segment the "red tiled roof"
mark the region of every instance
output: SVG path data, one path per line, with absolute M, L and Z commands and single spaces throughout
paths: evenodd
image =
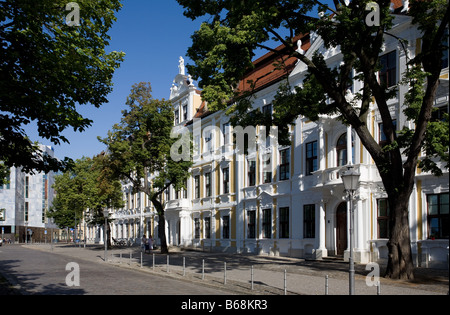
M 276 82 L 290 74 L 293 70 L 298 60 L 296 57 L 291 57 L 285 46 L 286 45 L 281 45 L 275 49 L 276 53 L 272 51 L 253 61 L 254 69 L 250 70 L 241 81 L 237 90 L 244 92 L 259 90 Z M 309 37 L 309 33 L 305 35 L 299 35 L 294 38 L 292 42 L 296 42 L 300 39 L 302 39 L 302 49 L 305 51 L 309 49 L 311 45 Z M 276 66 L 277 63 L 281 63 L 281 67 Z

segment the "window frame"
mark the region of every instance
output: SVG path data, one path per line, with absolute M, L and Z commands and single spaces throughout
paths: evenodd
M 272 209 L 270 208 L 264 208 L 266 209 L 262 209 L 262 238 L 265 239 L 272 239 Z
M 289 218 L 290 214 L 289 207 L 280 207 L 279 210 L 279 238 L 281 239 L 285 239 L 290 237 L 289 224 Z
M 256 210 L 247 210 L 247 239 L 256 239 Z
M 222 239 L 230 239 L 230 215 L 226 214 L 228 215 L 224 215 L 221 217 L 222 229 Z
M 385 86 L 385 88 L 390 88 L 398 84 L 398 76 L 397 72 L 398 66 L 397 50 L 394 50 L 380 56 L 379 61 L 380 59 L 381 68 L 378 74 L 379 82 L 381 86 Z M 392 78 L 394 83 L 390 82 Z M 390 64 L 394 61 L 394 65 Z M 395 76 L 393 79 L 391 76 Z
M 205 197 L 211 197 L 212 195 L 212 189 L 211 176 L 211 172 L 208 172 L 204 174 L 205 182 Z
M 378 238 L 381 239 L 389 239 L 391 234 L 390 227 L 390 214 L 389 203 L 387 198 L 380 198 L 376 200 L 377 204 L 377 224 Z M 381 225 L 380 222 L 382 222 L 382 223 L 385 227 L 386 232 L 382 233 Z M 386 213 L 383 215 L 381 215 L 380 212 L 383 208 Z
M 305 144 L 305 175 L 308 176 L 312 175 L 312 171 L 313 172 L 318 170 L 318 142 L 317 140 Z M 310 156 L 309 152 L 312 152 Z M 310 149 L 311 146 L 311 151 Z
M 222 194 L 228 194 L 230 191 L 230 184 L 229 167 L 224 167 L 226 168 L 222 168 Z
M 427 223 L 428 231 L 427 235 L 428 239 L 449 239 L 448 231 L 449 227 L 448 228 L 449 216 L 449 192 L 434 194 L 426 194 L 427 210 Z M 429 198 L 435 196 L 437 197 L 437 214 L 430 214 L 430 203 Z M 438 226 L 438 235 L 432 234 L 432 230 L 431 221 L 433 220 L 437 220 Z M 443 235 L 445 231 L 442 223 L 447 223 L 447 236 Z M 442 203 L 442 196 L 447 196 L 447 203 Z M 447 213 L 442 213 L 443 206 L 447 206 Z
M 279 170 L 280 168 L 279 180 L 281 181 L 290 179 L 290 148 L 286 148 L 286 149 L 279 150 L 280 159 Z
M 303 207 L 303 238 L 308 239 L 310 239 L 315 238 L 315 215 L 316 209 L 315 204 L 305 204 Z

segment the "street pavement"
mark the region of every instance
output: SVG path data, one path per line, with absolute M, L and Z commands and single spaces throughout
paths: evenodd
M 3 247 L 0 254 L 0 272 L 15 288 L 21 295 L 185 295 L 189 294 L 200 295 L 219 295 L 230 294 L 225 291 L 217 289 L 206 288 L 194 283 L 147 274 L 131 269 L 119 269 L 113 265 L 104 263 L 97 255 L 97 251 L 73 249 L 60 250 L 57 246 L 53 252 L 41 246 L 14 246 Z M 79 286 L 75 282 L 74 269 L 69 264 L 77 263 L 79 274 Z
M 23 287 L 28 293 L 63 294 L 134 294 L 199 295 L 203 294 L 216 295 L 224 294 L 255 295 L 325 295 L 348 295 L 349 288 L 348 273 L 348 263 L 338 260 L 312 261 L 283 257 L 276 257 L 236 254 L 212 253 L 197 251 L 182 251 L 173 248 L 168 256 L 155 251 L 151 254 L 142 254 L 139 247 L 117 248 L 107 250 L 107 262 L 104 261 L 104 249 L 100 246 L 75 247 L 74 245 L 47 245 L 10 246 L 18 249 L 3 248 L 0 254 L 0 273 L 12 271 L 20 284 L 27 283 Z M 380 287 L 366 285 L 367 276 L 372 270 L 366 270 L 364 265 L 356 264 L 355 291 L 356 295 L 448 295 L 448 270 L 437 270 L 420 268 L 416 268 L 416 281 L 396 281 L 380 277 Z M 49 271 L 41 269 L 46 265 L 63 266 L 70 262 L 78 262 L 80 267 L 81 283 L 80 288 L 68 288 L 63 282 L 69 272 L 60 267 L 42 284 L 29 284 Z M 26 263 L 12 254 L 20 252 L 19 248 L 26 248 L 29 256 L 32 251 L 37 258 L 31 263 Z M 252 285 L 252 266 L 253 268 L 253 288 Z

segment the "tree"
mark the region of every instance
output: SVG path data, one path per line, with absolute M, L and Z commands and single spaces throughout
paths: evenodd
M 398 135 L 387 105 L 388 100 L 394 96 L 397 90 L 388 88 L 377 79 L 383 43 L 386 36 L 392 36 L 393 16 L 390 11 L 391 1 L 332 1 L 333 5 L 328 5 L 318 1 L 245 1 L 235 0 L 211 1 L 177 0 L 185 9 L 185 16 L 193 19 L 206 15 L 211 16 L 192 37 L 194 42 L 188 51 L 188 56 L 194 61 L 194 65 L 188 65 L 189 72 L 203 89 L 203 96 L 213 110 L 225 109 L 233 101 L 235 105 L 228 109 L 234 116 L 234 124 L 249 122 L 247 112 L 252 105 L 247 96 L 236 90 L 237 83 L 253 66 L 251 61 L 257 49 L 266 49 L 275 53 L 279 52 L 264 44 L 269 38 L 278 41 L 285 46 L 285 56 L 294 57 L 308 66 L 308 75 L 302 87 L 291 88 L 287 85 L 282 85 L 273 104 L 274 116 L 270 123 L 279 126 L 285 126 L 301 114 L 316 121 L 319 114 L 330 114 L 339 113 L 343 123 L 352 126 L 375 162 L 387 193 L 390 210 L 391 236 L 388 243 L 389 257 L 386 276 L 392 278 L 413 278 L 413 267 L 408 218 L 408 202 L 413 189 L 416 166 L 440 176 L 443 171 L 436 165 L 436 157 L 441 158 L 448 170 L 448 113 L 445 122 L 430 122 L 441 69 L 441 58 L 444 50 L 448 48 L 443 40 L 449 17 L 449 8 L 446 0 L 426 1 L 410 1 L 409 15 L 422 33 L 422 51 L 408 62 L 408 70 L 401 79 L 401 84 L 409 84 L 410 90 L 406 96 L 405 104 L 401 104 L 407 117 L 414 122 L 415 128 L 411 130 L 405 125 Z M 326 48 L 339 47 L 342 54 L 342 65 L 336 68 L 329 68 L 323 57 L 316 53 L 310 59 L 297 50 L 297 43 L 293 41 L 294 35 L 307 34 L 312 31 L 321 36 Z M 387 140 L 386 146 L 380 146 L 370 133 L 366 120 L 371 99 L 375 100 L 383 122 L 383 130 Z M 357 73 L 356 79 L 363 82 L 363 89 L 356 92 L 354 102 L 347 101 L 346 94 L 352 69 Z M 254 118 L 249 120 L 254 124 L 267 124 L 267 117 L 252 113 Z M 321 18 L 311 18 L 315 5 Z M 372 14 L 379 14 L 379 21 L 368 19 Z M 371 11 L 369 3 L 378 5 L 378 11 Z M 419 160 L 420 151 L 425 151 L 427 155 Z M 400 45 L 408 45 L 402 39 L 398 38 Z M 288 138 L 280 134 L 280 141 Z
M 8 167 L 21 166 L 25 172 L 42 171 L 61 171 L 71 164 L 69 157 L 62 161 L 46 156 L 28 138 L 22 127 L 36 121 L 39 135 L 55 144 L 69 141 L 61 133 L 68 128 L 81 132 L 91 125 L 92 121 L 77 112 L 77 106 L 90 104 L 98 108 L 103 104 L 108 102 L 106 96 L 112 91 L 112 75 L 123 60 L 124 53 L 115 51 L 108 53 L 105 50 L 109 44 L 110 37 L 107 33 L 116 19 L 115 14 L 122 6 L 119 0 L 104 0 L 100 1 L 80 0 L 76 1 L 78 7 L 67 11 L 66 4 L 70 1 L 60 0 L 42 0 L 38 1 L 18 0 L 0 0 L 0 158 Z M 66 24 L 66 18 L 76 17 L 74 10 L 79 10 L 79 27 Z
M 120 123 L 114 125 L 107 138 L 98 140 L 107 145 L 111 168 L 120 180 L 132 182 L 133 188 L 133 193 L 144 192 L 156 209 L 159 218 L 158 229 L 161 242 L 161 253 L 169 253 L 165 234 L 165 205 L 161 200 L 162 193 L 172 185 L 176 189 L 184 188 L 185 180 L 190 176 L 188 171 L 192 163 L 190 159 L 175 161 L 171 156 L 171 149 L 176 145 L 177 137 L 172 137 L 172 130 L 174 122 L 173 106 L 170 101 L 153 99 L 151 95 L 151 84 L 142 82 L 133 86 L 126 103 L 130 108 L 124 112 Z
M 112 178 L 112 171 L 107 166 L 105 154 L 101 154 L 91 159 L 85 157 L 76 161 L 73 167 L 62 174 L 55 177 L 55 183 L 53 187 L 56 192 L 56 196 L 54 200 L 48 216 L 54 218 L 56 224 L 61 228 L 74 227 L 75 229 L 83 216 L 89 210 L 90 217 L 86 219 L 90 225 L 104 225 L 105 219 L 102 209 L 119 208 L 123 207 L 121 185 L 119 181 Z M 109 224 L 107 230 L 110 236 Z M 110 238 L 108 237 L 108 245 L 110 245 Z

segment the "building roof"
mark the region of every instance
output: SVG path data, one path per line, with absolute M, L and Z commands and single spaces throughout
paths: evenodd
M 255 92 L 273 84 L 288 76 L 294 69 L 298 61 L 297 57 L 291 57 L 285 45 L 281 45 L 274 49 L 277 52 L 271 51 L 257 59 L 253 62 L 254 68 L 250 70 L 241 81 L 237 90 L 244 92 Z M 298 40 L 302 40 L 302 44 L 301 48 L 305 51 L 309 49 L 311 45 L 309 34 L 304 35 L 302 34 L 294 37 L 293 42 L 297 42 Z

